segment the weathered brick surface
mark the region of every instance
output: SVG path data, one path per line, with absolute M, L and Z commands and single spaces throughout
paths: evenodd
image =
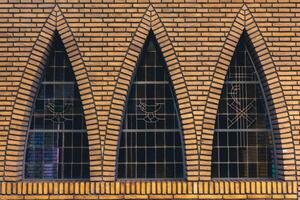
M 291 0 L 202 0 L 104 0 L 100 1 L 86 0 L 18 0 L 2 0 L 0 6 L 0 178 L 1 199 L 157 199 L 298 199 L 300 192 L 300 183 L 298 179 L 300 172 L 300 85 L 300 27 L 300 2 Z M 144 41 L 151 28 L 159 43 L 166 61 L 174 86 L 183 126 L 184 141 L 187 161 L 187 182 L 115 182 L 115 167 L 117 144 L 122 116 L 129 85 Z M 220 94 L 230 60 L 243 29 L 247 31 L 260 60 L 261 75 L 263 79 L 274 130 L 278 164 L 279 181 L 212 181 L 210 169 L 213 131 Z M 34 182 L 22 181 L 26 132 L 35 95 L 48 53 L 54 30 L 59 32 L 65 46 L 74 70 L 83 104 L 90 146 L 91 182 Z

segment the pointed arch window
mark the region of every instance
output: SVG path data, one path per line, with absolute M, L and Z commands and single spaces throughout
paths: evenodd
M 47 64 L 44 71 L 36 99 L 34 105 L 27 140 L 25 164 L 25 179 L 84 179 L 89 178 L 89 158 L 87 134 L 82 105 L 78 88 L 72 68 L 61 39 L 56 31 Z
M 276 174 L 275 165 L 275 160 L 272 136 L 272 129 L 265 95 L 262 82 L 261 82 L 258 69 L 259 63 L 251 43 L 245 31 L 241 37 L 234 54 L 229 67 L 222 91 L 216 121 L 213 146 L 213 150 L 212 177 L 217 178 L 275 178 Z
M 118 152 L 118 169 L 117 178 L 122 179 L 181 179 L 185 177 L 184 168 L 184 153 L 182 143 L 182 134 L 175 96 L 166 65 L 154 35 L 151 31 L 145 43 L 130 89 L 125 112 L 121 133 Z

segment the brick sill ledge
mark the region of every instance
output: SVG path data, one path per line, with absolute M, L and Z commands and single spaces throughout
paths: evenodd
M 296 200 L 298 195 L 294 194 L 289 194 L 283 195 L 285 194 L 267 195 L 256 194 L 240 195 L 235 194 L 221 195 L 211 195 L 213 194 L 207 195 L 66 195 L 62 194 L 60 195 L 0 195 L 1 200 L 8 199 L 12 200 L 23 199 L 36 199 L 40 200 L 45 199 L 54 199 L 56 200 L 61 199 L 65 200 L 70 199 L 86 199 L 84 200 L 100 199 L 104 200 L 113 199 L 119 200 L 126 199 L 134 199 L 138 200 L 145 199 L 151 199 L 155 200 L 162 199 L 174 200 L 181 199 L 191 200 L 198 199 L 215 199 L 213 200 L 220 199 L 226 199 L 230 200 L 235 199 L 284 199 Z
M 27 196 L 32 196 L 36 195 L 49 196 L 65 195 L 76 196 L 86 195 L 101 198 L 100 196 L 105 196 L 113 198 L 116 197 L 123 199 L 131 198 L 131 196 L 137 195 L 144 199 L 152 199 L 152 196 L 158 195 L 162 197 L 180 199 L 180 196 L 199 199 L 209 197 L 216 199 L 228 197 L 241 199 L 250 198 L 250 199 L 254 196 L 262 198 L 279 198 L 283 197 L 286 199 L 294 198 L 297 193 L 297 181 L 258 181 L 209 181 L 193 182 L 171 181 L 155 181 L 119 182 L 95 182 L 87 181 L 83 182 L 79 181 L 61 181 L 35 182 L 31 181 L 15 182 L 0 182 L 0 194 L 2 200 L 6 195 Z

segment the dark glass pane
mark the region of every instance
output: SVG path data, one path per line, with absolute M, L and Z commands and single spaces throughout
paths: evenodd
M 28 133 L 25 167 L 25 178 L 30 179 L 76 179 L 89 178 L 89 158 L 87 136 L 82 106 L 77 85 L 73 71 L 67 55 L 61 40 L 57 33 L 56 33 L 44 73 L 35 103 L 31 119 L 31 124 Z
M 253 62 L 254 51 L 252 46 L 248 39 L 248 36 L 244 32 L 237 46 L 227 73 L 222 92 L 216 120 L 213 148 L 212 177 L 219 178 L 258 178 L 275 177 L 276 173 L 272 154 L 273 150 L 272 141 L 272 130 L 270 127 L 268 110 L 265 98 L 263 92 L 263 86 L 260 81 L 259 75 L 256 70 L 258 64 Z
M 132 178 L 136 179 L 140 178 L 159 179 L 180 179 L 184 178 L 184 161 L 181 135 L 180 120 L 177 110 L 176 100 L 166 65 L 154 36 L 151 32 L 146 42 L 135 73 L 130 90 L 120 138 L 118 158 L 118 178 L 123 178 L 128 179 Z
M 138 164 L 137 167 L 137 176 L 142 178 L 145 177 L 146 177 L 146 173 L 145 169 L 146 165 L 144 164 Z
M 156 173 L 155 164 L 147 164 L 147 178 L 155 178 L 156 176 L 155 171 Z
M 238 165 L 236 164 L 229 164 L 229 177 L 232 178 L 237 178 L 238 176 Z
M 219 164 L 220 176 L 220 177 L 227 178 L 228 176 L 228 164 Z
M 72 167 L 73 167 L 72 172 L 72 177 L 81 177 L 81 173 L 82 167 L 80 164 L 73 164 Z

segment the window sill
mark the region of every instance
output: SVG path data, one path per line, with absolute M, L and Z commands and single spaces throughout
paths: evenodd
M 33 181 L 11 182 L 2 182 L 0 185 L 0 195 L 51 195 L 94 195 L 99 197 L 104 195 L 113 196 L 128 196 L 136 195 L 145 196 L 146 199 L 151 199 L 150 197 L 155 195 L 166 196 L 170 195 L 174 197 L 178 195 L 177 199 L 188 197 L 190 199 L 195 197 L 199 198 L 210 197 L 216 199 L 221 199 L 229 197 L 233 195 L 239 199 L 252 198 L 256 195 L 255 199 L 260 198 L 270 198 L 281 197 L 285 199 L 293 198 L 297 197 L 297 181 L 260 181 L 262 180 L 245 181 L 241 180 L 237 181 L 203 181 L 199 182 L 177 181 L 128 181 L 106 182 L 77 181 L 75 180 L 69 181 L 65 180 L 59 181 Z

